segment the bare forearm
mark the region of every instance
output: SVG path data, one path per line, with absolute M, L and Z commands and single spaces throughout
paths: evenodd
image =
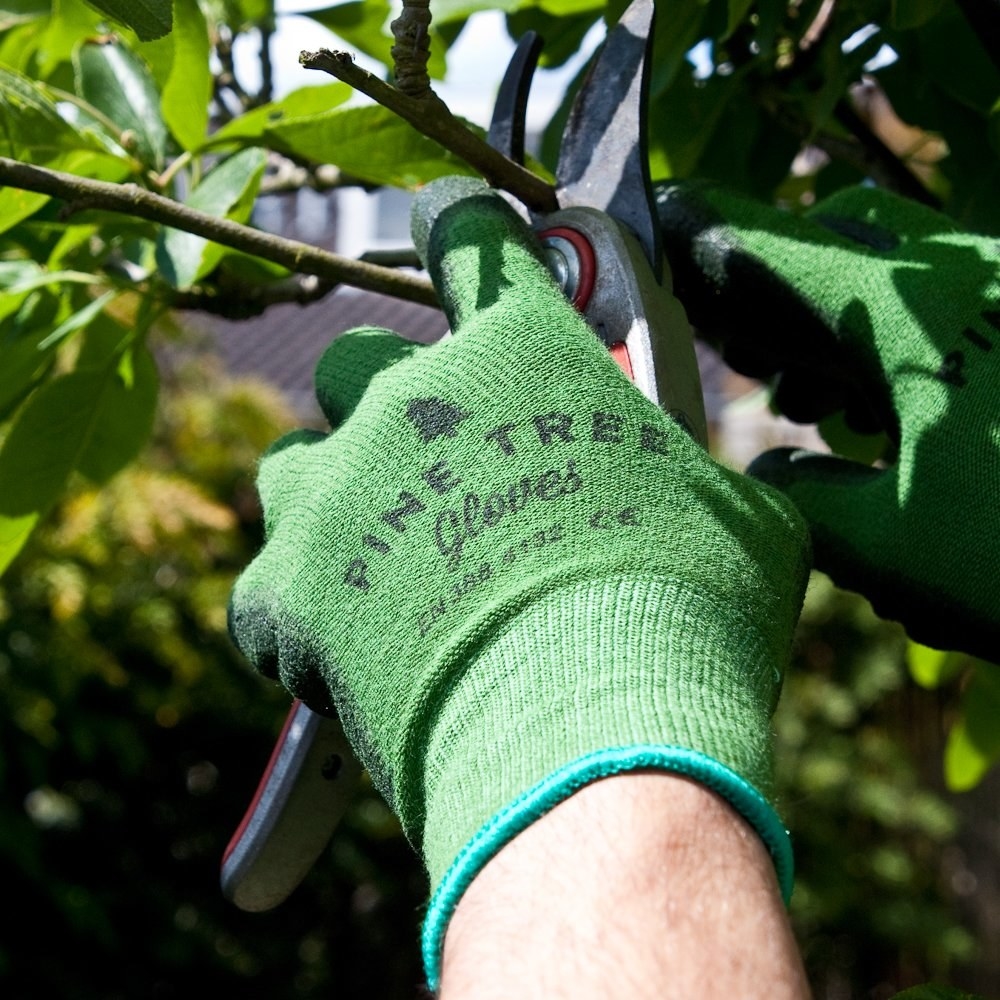
M 624 775 L 594 783 L 571 797 L 505 847 L 479 874 L 462 900 L 450 924 L 445 943 L 441 996 L 445 1000 L 490 1000 L 514 996 L 603 1000 L 681 997 L 803 998 L 809 996 L 804 974 L 768 855 L 759 838 L 725 802 L 699 785 L 667 774 Z

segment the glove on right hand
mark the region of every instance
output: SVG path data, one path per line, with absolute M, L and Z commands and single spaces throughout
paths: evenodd
M 835 458 L 782 448 L 759 457 L 748 471 L 786 491 L 811 524 L 816 565 L 841 585 L 866 595 L 880 614 L 900 620 L 915 639 L 937 647 L 963 650 L 995 660 L 1000 638 L 1000 539 L 996 514 L 1000 491 L 1000 256 L 997 239 L 963 233 L 944 215 L 884 191 L 861 187 L 843 190 L 799 218 L 708 184 L 679 184 L 662 189 L 658 202 L 676 291 L 694 324 L 719 341 L 728 362 L 743 373 L 764 378 L 781 373 L 774 401 L 787 416 L 807 423 L 842 408 L 854 426 L 886 429 L 898 442 L 898 460 L 884 471 Z

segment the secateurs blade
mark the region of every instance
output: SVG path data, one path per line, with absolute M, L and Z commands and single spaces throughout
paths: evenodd
M 682 307 L 672 294 L 670 276 L 663 262 L 659 227 L 649 172 L 646 136 L 647 71 L 654 12 L 653 0 L 634 0 L 606 39 L 576 97 L 563 134 L 556 174 L 558 211 L 531 220 L 561 287 L 642 394 L 665 410 L 699 442 L 706 444 L 705 418 L 692 334 Z M 244 910 L 266 910 L 278 904 L 294 890 L 326 846 L 353 793 L 360 770 L 336 720 L 318 716 L 296 700 L 252 802 L 223 859 L 222 882 L 224 894 Z M 490 143 L 517 163 L 524 160 L 526 104 L 542 42 L 531 34 L 520 42 L 501 85 L 489 134 Z

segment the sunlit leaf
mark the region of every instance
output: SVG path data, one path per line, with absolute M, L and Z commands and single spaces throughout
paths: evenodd
M 208 29 L 204 16 L 196 0 L 175 0 L 175 26 L 172 34 L 174 54 L 169 76 L 162 91 L 162 110 L 164 121 L 183 148 L 190 150 L 200 145 L 204 140 L 208 122 L 209 103 L 212 91 Z
M 962 697 L 962 714 L 949 732 L 944 755 L 944 768 L 946 783 L 952 791 L 966 791 L 976 786 L 1000 758 L 1000 668 L 993 664 L 979 663 Z
M 39 515 L 35 513 L 12 517 L 0 513 L 0 574 L 4 573 L 26 543 L 38 521 Z
M 840 456 L 865 465 L 871 465 L 884 455 L 890 443 L 887 435 L 881 433 L 871 434 L 861 434 L 851 429 L 847 424 L 842 411 L 833 414 L 820 421 L 817 427 L 820 435 L 833 452 Z
M 357 50 L 387 66 L 392 66 L 393 62 L 390 50 L 395 42 L 388 27 L 394 10 L 389 0 L 350 0 L 350 2 L 302 13 L 332 31 L 350 47 Z M 431 76 L 440 79 L 444 77 L 446 66 L 444 54 L 447 47 L 438 29 L 441 23 L 436 11 L 428 32 L 430 42 L 427 69 Z
M 266 163 L 266 155 L 262 149 L 250 148 L 235 154 L 210 171 L 185 201 L 188 206 L 219 218 L 229 217 L 241 222 L 247 221 Z M 164 230 L 157 244 L 156 261 L 165 279 L 178 288 L 188 287 L 209 272 L 217 263 L 221 248 L 201 237 L 176 229 L 169 228 Z
M 45 350 L 57 345 L 71 334 L 83 329 L 92 322 L 117 295 L 117 291 L 111 290 L 89 303 L 60 324 L 45 337 L 38 345 L 40 350 Z
M 171 31 L 171 20 L 172 0 L 87 0 L 112 19 L 134 30 L 138 37 L 143 40 L 149 40 L 161 37 Z
M 80 133 L 60 116 L 56 103 L 43 86 L 21 74 L 0 66 L 0 155 L 43 163 L 66 151 L 83 147 L 100 148 L 95 140 Z
M 303 87 L 293 91 L 280 100 L 269 103 L 245 113 L 228 122 L 210 136 L 203 145 L 210 147 L 236 142 L 251 144 L 264 141 L 266 130 L 279 123 L 288 123 L 301 118 L 310 118 L 331 111 L 349 99 L 354 91 L 349 85 L 342 83 L 332 83 L 323 85 Z
M 166 147 L 167 129 L 161 117 L 159 95 L 147 68 L 139 57 L 118 40 L 111 39 L 100 41 L 88 41 L 79 47 L 74 58 L 78 89 L 81 95 L 121 130 L 120 143 L 127 148 L 131 146 L 146 163 L 158 169 L 162 166 Z
M 473 174 L 472 169 L 461 160 L 418 132 L 387 109 L 375 106 L 346 109 L 318 117 L 274 124 L 267 129 L 266 136 L 282 150 L 318 163 L 332 163 L 351 175 L 370 182 L 412 189 L 434 178 L 448 174 Z
M 971 661 L 970 657 L 962 653 L 938 650 L 911 641 L 907 645 L 907 658 L 911 675 L 915 681 L 923 687 L 931 689 L 942 686 L 955 678 Z
M 64 76 L 75 49 L 84 38 L 98 35 L 104 18 L 99 11 L 82 0 L 51 0 L 51 15 L 45 23 L 45 29 L 39 38 L 34 60 L 41 80 Z
M 0 285 L 9 293 L 25 292 L 41 287 L 63 283 L 93 284 L 95 280 L 94 275 L 86 272 L 70 270 L 48 271 L 32 261 L 19 261 L 0 262 Z

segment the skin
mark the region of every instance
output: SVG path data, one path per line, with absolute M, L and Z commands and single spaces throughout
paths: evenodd
M 445 937 L 441 1000 L 507 1000 L 511 997 L 544 997 L 548 1000 L 632 1000 L 703 997 L 781 1000 L 800 1000 L 811 995 L 769 857 L 756 833 L 718 796 L 687 779 L 659 773 L 634 773 L 592 783 L 562 803 L 501 850 L 478 875 L 459 904 Z

